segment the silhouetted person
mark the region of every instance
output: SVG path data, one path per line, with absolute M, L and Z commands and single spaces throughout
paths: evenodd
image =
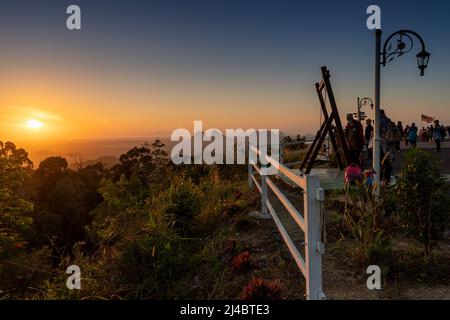
M 355 164 L 361 167 L 361 162 L 360 155 L 361 157 L 361 152 L 365 143 L 365 140 L 363 130 L 361 123 L 353 118 L 353 114 L 349 113 L 351 114 L 347 114 L 347 120 L 348 122 L 345 129 L 346 139 L 348 144 L 350 160 L 352 164 Z
M 367 119 L 366 122 L 366 126 L 364 135 L 365 139 L 365 144 L 367 149 L 369 150 L 369 145 L 372 138 L 372 134 L 374 131 L 374 129 L 372 125 L 372 121 L 369 119 Z M 369 158 L 371 158 L 371 154 L 369 152 Z
M 418 129 L 415 124 L 416 123 L 413 123 L 408 132 L 408 139 L 411 144 L 413 148 L 416 148 L 417 142 L 417 135 Z
M 396 151 L 399 152 L 400 152 L 400 145 L 401 141 L 403 138 L 403 126 L 401 121 L 398 121 L 397 126 L 397 127 L 399 131 L 400 137 L 399 137 L 400 139 L 396 141 L 395 146 Z
M 405 141 L 405 145 L 408 146 L 409 142 L 408 135 L 410 127 L 411 126 L 407 125 L 406 126 L 403 133 Z
M 434 129 L 433 125 L 431 125 L 428 130 L 428 136 L 429 142 L 433 142 L 434 136 Z
M 420 131 L 420 133 L 419 134 L 422 142 L 427 142 L 428 132 L 427 134 L 427 130 L 424 126 Z
M 435 126 L 434 133 L 433 137 L 436 145 L 436 151 L 439 152 L 441 151 L 441 142 L 444 138 L 444 133 L 442 128 L 439 123 L 439 120 L 435 120 Z
M 387 116 L 384 109 L 380 109 L 380 136 L 381 140 L 380 157 L 381 167 L 380 178 L 382 181 L 383 185 L 388 185 L 390 181 L 390 178 L 392 170 L 392 164 L 395 159 L 395 146 L 397 141 L 401 140 L 400 133 L 397 132 L 398 130 L 397 126 Z
M 386 116 L 384 109 L 380 109 L 380 134 L 383 135 L 383 132 L 387 132 L 389 124 L 391 120 Z

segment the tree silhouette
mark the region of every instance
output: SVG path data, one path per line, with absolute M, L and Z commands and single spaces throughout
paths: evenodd
M 17 149 L 15 145 L 11 142 L 4 143 L 0 141 L 0 258 L 7 258 L 16 254 L 18 249 L 23 249 L 26 245 L 24 241 L 24 233 L 32 226 L 32 220 L 28 215 L 33 209 L 33 205 L 23 197 L 23 185 L 31 178 L 30 171 L 32 163 L 28 158 L 28 154 L 22 149 Z

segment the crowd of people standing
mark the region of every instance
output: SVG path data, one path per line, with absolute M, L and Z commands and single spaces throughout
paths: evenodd
M 417 141 L 426 142 L 435 143 L 437 152 L 441 152 L 441 144 L 447 136 L 450 136 L 450 127 L 446 127 L 442 124 L 440 124 L 439 120 L 435 120 L 433 125 L 427 127 L 423 127 L 419 132 L 415 122 L 411 126 L 407 125 L 403 132 L 404 141 L 406 145 L 410 144 L 413 148 L 417 146 Z
M 382 174 L 386 179 L 390 179 L 391 165 L 395 158 L 395 153 L 400 152 L 402 142 L 416 149 L 418 138 L 423 142 L 435 143 L 437 152 L 441 152 L 441 143 L 445 140 L 446 136 L 450 136 L 450 128 L 440 124 L 439 120 L 435 120 L 433 125 L 427 128 L 423 127 L 420 131 L 415 123 L 409 124 L 404 127 L 400 120 L 396 124 L 386 116 L 384 110 L 380 110 L 380 124 L 381 152 Z M 370 119 L 367 119 L 365 128 L 364 129 L 362 123 L 354 118 L 353 114 L 347 114 L 347 124 L 345 128 L 345 134 L 348 146 L 351 164 L 359 166 L 362 170 L 364 167 L 364 161 L 363 150 L 367 154 L 367 158 L 371 160 L 373 156 L 373 146 L 374 128 Z

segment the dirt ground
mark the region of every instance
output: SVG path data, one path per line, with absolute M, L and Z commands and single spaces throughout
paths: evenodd
M 439 243 L 435 251 L 434 258 L 429 268 L 424 268 L 421 263 L 420 247 L 410 239 L 406 239 L 402 236 L 392 238 L 394 256 L 390 273 L 382 278 L 382 290 L 369 290 L 366 285 L 367 275 L 366 271 L 367 265 L 360 261 L 357 254 L 357 243 L 349 237 L 341 235 L 337 228 L 333 215 L 337 214 L 335 210 L 326 210 L 327 241 L 323 264 L 323 286 L 327 299 L 335 300 L 346 299 L 415 299 L 419 300 L 442 299 L 450 300 L 450 241 L 446 240 Z M 275 223 L 271 220 L 255 220 L 253 229 L 235 238 L 248 243 L 253 259 L 257 261 L 258 267 L 254 272 L 265 278 L 279 280 L 283 289 L 283 299 L 305 299 L 305 281 L 278 232 Z M 303 247 L 303 234 L 278 200 L 272 195 L 271 202 L 279 216 L 281 221 L 299 249 Z M 289 198 L 296 208 L 302 208 L 302 196 L 299 189 L 287 187 L 278 180 L 277 184 Z
M 282 299 L 297 300 L 305 299 L 305 279 L 288 250 L 273 220 L 263 220 L 249 217 L 248 212 L 240 212 L 231 217 L 220 229 L 219 233 L 212 236 L 208 244 L 204 249 L 204 260 L 187 272 L 177 288 L 173 288 L 169 298 L 208 299 L 239 299 L 246 284 L 255 276 L 265 280 L 278 282 Z M 366 285 L 367 277 L 366 270 L 368 265 L 357 253 L 358 243 L 345 233 L 336 218 L 344 206 L 338 202 L 324 205 L 325 211 L 327 235 L 325 252 L 323 259 L 323 290 L 328 300 L 352 299 L 356 300 L 383 299 L 387 300 L 398 299 L 450 299 L 450 237 L 437 246 L 429 268 L 424 268 L 419 245 L 395 230 L 391 230 L 394 255 L 387 274 L 382 276 L 382 290 L 369 290 Z M 270 200 L 281 221 L 299 250 L 304 255 L 304 234 L 274 194 L 269 192 Z M 296 208 L 302 208 L 302 195 L 299 189 L 287 185 L 279 180 L 275 182 Z M 251 267 L 244 272 L 234 272 L 231 266 L 233 257 L 245 251 L 249 252 Z M 252 195 L 253 210 L 260 210 L 260 196 L 256 190 Z M 223 250 L 232 241 L 235 246 L 232 253 Z M 330 194 L 327 199 L 333 198 Z M 382 268 L 382 273 L 387 271 Z

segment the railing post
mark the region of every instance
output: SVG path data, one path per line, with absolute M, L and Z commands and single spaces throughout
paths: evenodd
M 279 163 L 282 164 L 284 163 L 284 153 L 285 143 L 286 142 L 282 141 L 280 143 L 280 147 L 279 154 L 280 152 L 279 159 Z
M 267 168 L 267 165 L 263 164 L 261 164 L 261 218 L 266 218 L 270 217 L 270 215 L 267 208 L 267 180 L 267 176 L 265 173 L 265 168 Z
M 252 174 L 253 172 L 253 166 L 250 162 L 249 160 L 248 167 L 248 184 L 249 188 L 252 188 L 253 184 Z
M 306 188 L 304 191 L 304 219 L 306 227 L 305 238 L 305 252 L 307 300 L 321 300 L 325 299 L 322 287 L 322 254 L 324 251 L 324 245 L 322 242 L 321 217 L 321 205 L 319 200 L 323 200 L 323 190 L 320 189 L 320 184 L 318 176 L 305 175 L 306 183 Z
M 268 165 L 261 164 L 261 195 L 262 193 L 261 203 L 262 207 L 261 208 L 262 217 L 265 217 L 269 216 L 267 205 L 268 194 L 267 189 L 267 180 L 266 182 L 267 175 L 265 175 L 265 170 L 264 170 L 267 166 Z

